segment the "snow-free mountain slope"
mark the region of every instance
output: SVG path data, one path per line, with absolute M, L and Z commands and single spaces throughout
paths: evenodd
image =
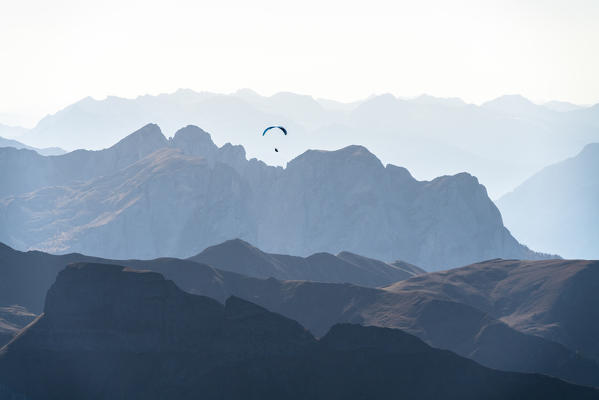
M 233 238 L 240 238 L 268 252 L 304 256 L 323 252 L 335 254 L 344 250 L 384 261 L 401 260 L 429 270 L 443 269 L 492 258 L 547 258 L 519 244 L 503 226 L 501 215 L 477 179 L 466 173 L 440 177 L 430 181 L 417 181 L 405 168 L 384 164 L 364 146 L 351 145 L 334 151 L 309 150 L 288 163 L 287 168 L 273 167 L 254 159 L 247 161 L 243 147 L 227 144 L 219 148 L 212 143 L 208 134 L 200 128 L 189 126 L 178 131 L 174 138 L 166 140 L 156 125 L 147 125 L 108 149 L 100 151 L 78 151 L 55 157 L 42 157 L 26 150 L 0 149 L 0 162 L 8 170 L 18 170 L 20 174 L 6 176 L 8 184 L 0 195 L 0 240 L 18 249 L 38 249 L 60 253 L 76 251 L 111 258 L 150 258 L 162 256 L 190 257 L 211 246 Z
M 391 393 L 398 396 L 426 399 L 446 398 L 451 399 L 506 399 L 515 397 L 558 399 L 573 398 L 590 399 L 599 397 L 597 390 L 534 374 L 521 374 L 488 369 L 452 353 L 432 348 L 413 336 L 398 330 L 342 324 L 335 326 L 318 342 L 296 322 L 235 297 L 229 298 L 224 305 L 209 298 L 185 293 L 158 273 L 134 271 L 121 266 L 88 263 L 71 265 L 61 272 L 48 292 L 43 315 L 0 352 L 0 384 L 7 395 L 59 398 L 111 398 L 141 396 L 146 399 L 171 398 L 248 398 L 273 399 L 278 398 L 353 399 L 364 398 L 383 399 Z M 459 377 L 469 376 L 468 385 L 461 384 Z
M 244 241 L 235 239 L 207 248 L 190 260 L 210 265 L 222 270 L 230 271 L 253 277 L 264 278 L 272 277 L 283 280 L 306 280 L 324 282 L 336 282 L 340 283 L 349 282 L 360 285 L 373 287 L 385 286 L 385 282 L 395 282 L 426 272 L 417 267 L 403 268 L 377 260 L 364 257 L 347 252 L 343 252 L 336 256 L 328 253 L 318 253 L 303 257 L 266 253 Z
M 582 354 L 599 360 L 599 346 L 595 338 L 599 335 L 599 310 L 589 305 L 597 303 L 599 283 L 599 262 L 583 260 L 549 260 L 531 261 L 509 260 L 492 260 L 457 269 L 418 276 L 408 280 L 394 284 L 388 290 L 399 293 L 423 291 L 429 293 L 436 293 L 439 299 L 448 300 L 466 304 L 479 309 L 521 331 L 544 337 L 578 351 Z
M 598 259 L 599 253 L 599 143 L 594 143 L 586 146 L 577 156 L 547 167 L 528 179 L 512 192 L 502 197 L 497 203 L 501 211 L 506 226 L 518 240 L 535 249 L 554 252 L 569 258 Z
M 0 147 L 12 147 L 18 149 L 26 149 L 35 151 L 41 155 L 46 156 L 59 155 L 67 153 L 58 147 L 54 147 L 39 149 L 29 146 L 17 141 L 12 139 L 7 139 L 0 136 Z
M 205 295 L 222 302 L 232 295 L 248 300 L 298 321 L 315 335 L 322 336 L 336 323 L 347 322 L 395 328 L 399 328 L 417 336 L 432 346 L 451 350 L 491 368 L 512 371 L 542 373 L 586 385 L 599 385 L 599 366 L 596 360 L 589 360 L 584 352 L 575 352 L 595 336 L 575 336 L 570 348 L 550 340 L 519 331 L 478 308 L 450 298 L 434 284 L 417 290 L 392 291 L 347 284 L 295 281 L 280 281 L 273 278 L 257 279 L 186 260 L 163 258 L 152 260 L 107 260 L 76 254 L 58 256 L 37 252 L 19 252 L 4 246 L 0 255 L 0 268 L 3 287 L 0 298 L 0 304 L 22 304 L 37 314 L 42 311 L 45 294 L 64 265 L 75 262 L 99 263 L 122 265 L 132 268 L 157 272 L 172 280 L 182 289 L 190 293 Z M 580 330 L 591 321 L 576 313 L 580 321 L 563 325 L 568 329 Z M 537 323 L 533 314 L 519 319 L 519 328 L 524 329 Z M 495 285 L 498 274 L 487 274 L 487 285 Z M 563 269 L 570 269 L 577 262 L 563 262 Z M 561 274 L 560 268 L 546 271 L 555 275 Z M 582 298 L 583 302 L 594 302 L 593 298 Z M 536 308 L 539 313 L 543 310 L 542 304 Z M 223 261 L 231 261 L 226 256 Z

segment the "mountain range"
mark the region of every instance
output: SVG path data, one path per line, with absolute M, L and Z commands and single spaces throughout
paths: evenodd
M 35 151 L 41 155 L 46 156 L 61 155 L 67 152 L 57 147 L 52 147 L 40 149 L 35 148 L 24 144 L 12 139 L 7 139 L 0 136 L 0 147 L 10 147 L 18 149 L 27 149 Z
M 0 123 L 0 137 L 5 138 L 8 140 L 17 138 L 22 136 L 29 131 L 28 129 L 21 127 L 17 126 L 7 125 Z M 0 117 L 6 116 L 1 113 L 0 112 Z
M 297 322 L 235 297 L 228 298 L 224 305 L 210 298 L 186 293 L 158 273 L 135 271 L 116 265 L 82 263 L 72 265 L 60 272 L 46 297 L 43 314 L 0 351 L 0 397 L 5 398 L 107 399 L 120 398 L 234 398 L 257 399 L 283 398 L 350 399 L 401 397 L 427 399 L 508 399 L 513 398 L 576 399 L 594 399 L 599 397 L 599 390 L 575 385 L 537 374 L 524 374 L 492 370 L 447 351 L 432 348 L 413 336 L 398 330 L 344 324 L 335 326 L 323 337 L 317 340 Z
M 489 367 L 509 371 L 542 373 L 584 385 L 599 386 L 599 354 L 595 340 L 598 330 L 594 313 L 585 314 L 586 305 L 597 302 L 597 291 L 593 290 L 599 263 L 563 260 L 526 262 L 513 260 L 486 262 L 448 271 L 416 276 L 385 288 L 371 288 L 348 283 L 332 283 L 255 278 L 189 260 L 163 258 L 154 260 L 109 260 L 73 254 L 59 256 L 36 252 L 20 252 L 3 245 L 0 249 L 0 305 L 19 305 L 35 314 L 42 313 L 45 294 L 54 281 L 57 273 L 70 263 L 99 263 L 125 266 L 139 270 L 149 270 L 162 274 L 188 293 L 205 295 L 224 303 L 231 295 L 247 300 L 299 322 L 320 338 L 337 323 L 351 323 L 400 329 L 418 337 L 434 347 L 447 349 Z M 213 262 L 225 265 L 232 259 L 243 260 L 250 246 L 240 241 L 231 241 L 209 250 Z M 240 264 L 255 272 L 253 258 Z M 325 265 L 314 264 L 308 270 L 325 269 Z
M 397 261 L 389 263 L 344 251 L 335 256 L 329 253 L 318 253 L 305 257 L 292 256 L 280 254 L 269 254 L 239 239 L 235 239 L 208 248 L 188 259 L 200 263 L 210 265 L 221 270 L 235 272 L 252 277 L 265 278 L 274 278 L 284 280 L 302 280 L 337 283 L 351 283 L 359 285 L 372 287 L 385 286 L 418 275 L 426 273 L 423 269 L 408 263 Z
M 599 143 L 593 143 L 588 145 L 576 156 L 545 168 L 525 181 L 513 191 L 500 198 L 497 203 L 500 209 L 506 225 L 517 239 L 536 249 L 555 252 L 565 257 L 574 258 L 597 259 L 599 255 Z
M 99 151 L 78 150 L 61 156 L 44 157 L 32 151 L 0 147 L 0 178 L 4 184 L 0 189 L 0 240 L 18 249 L 38 249 L 55 253 L 78 252 L 111 258 L 150 258 L 162 256 L 189 257 L 209 246 L 234 238 L 241 238 L 269 252 L 305 256 L 316 253 L 348 251 L 384 261 L 401 260 L 429 270 L 444 269 L 496 257 L 530 259 L 550 257 L 532 251 L 518 243 L 503 225 L 500 213 L 476 178 L 466 173 L 439 177 L 431 181 L 417 181 L 405 168 L 384 164 L 364 147 L 353 145 L 334 151 L 309 150 L 288 163 L 286 168 L 269 166 L 255 159 L 247 160 L 243 146 L 227 144 L 217 148 L 206 131 L 191 125 L 178 131 L 172 139 L 166 139 L 158 126 L 150 124 L 126 137 L 110 148 Z
M 535 104 L 519 95 L 506 95 L 478 106 L 466 103 L 459 99 L 448 99 L 425 96 L 408 99 L 385 94 L 346 104 L 286 92 L 267 97 L 246 89 L 227 95 L 183 89 L 173 93 L 127 99 L 111 96 L 102 100 L 86 98 L 42 119 L 35 127 L 19 136 L 19 140 L 38 147 L 59 146 L 66 149 L 100 149 L 108 147 L 139 127 L 149 123 L 158 123 L 170 137 L 182 126 L 193 124 L 201 126 L 212 134 L 216 143 L 222 145 L 229 142 L 243 145 L 251 158 L 255 157 L 268 163 L 281 165 L 309 149 L 316 148 L 330 150 L 357 143 L 366 146 L 385 162 L 405 166 L 419 179 L 430 180 L 437 176 L 457 173 L 466 171 L 478 177 L 487 187 L 492 198 L 499 197 L 545 166 L 574 155 L 586 144 L 599 141 L 599 106 L 582 107 L 561 103 Z M 290 133 L 281 152 L 275 153 L 268 141 L 259 136 L 267 125 L 285 125 Z

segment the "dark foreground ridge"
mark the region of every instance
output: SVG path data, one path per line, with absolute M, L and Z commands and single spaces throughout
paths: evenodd
M 599 268 L 599 262 L 570 260 L 525 261 L 495 260 L 458 269 L 411 278 L 403 285 L 393 285 L 384 290 L 347 284 L 253 278 L 191 261 L 169 258 L 150 260 L 108 260 L 74 254 L 57 256 L 35 251 L 20 252 L 0 244 L 0 305 L 18 312 L 12 305 L 17 304 L 36 314 L 43 313 L 45 295 L 65 265 L 78 262 L 121 265 L 140 270 L 149 270 L 162 274 L 186 292 L 210 297 L 223 303 L 231 296 L 242 298 L 297 321 L 318 337 L 323 337 L 336 323 L 352 323 L 398 329 L 417 336 L 431 346 L 449 350 L 490 368 L 507 371 L 544 374 L 582 385 L 599 387 L 599 370 L 596 339 L 598 315 L 586 305 L 597 303 L 598 293 L 593 287 Z M 25 325 L 30 322 L 32 315 L 29 320 L 10 318 L 12 326 L 1 339 L 0 347 L 7 343 Z M 216 259 L 217 265 L 228 265 L 230 259 Z M 246 266 L 254 266 L 257 259 L 248 257 Z M 350 257 L 343 253 L 337 256 Z
M 235 297 L 229 298 L 224 305 L 210 298 L 186 293 L 158 273 L 134 271 L 122 266 L 88 263 L 72 264 L 61 272 L 48 293 L 43 314 L 0 351 L 0 396 L 13 399 L 18 394 L 33 398 L 72 399 L 157 398 L 298 399 L 373 399 L 394 397 L 428 399 L 502 399 L 525 398 L 561 399 L 599 399 L 599 391 L 540 375 L 503 372 L 492 370 L 447 351 L 434 349 L 415 337 L 398 330 L 343 324 L 334 326 L 319 342 L 297 322 Z

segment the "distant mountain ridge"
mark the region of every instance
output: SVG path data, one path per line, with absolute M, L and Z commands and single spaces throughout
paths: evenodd
M 518 95 L 503 96 L 479 106 L 465 103 L 458 99 L 446 99 L 423 95 L 412 99 L 398 98 L 390 94 L 377 95 L 349 104 L 314 99 L 310 96 L 285 92 L 269 96 L 262 96 L 250 90 L 242 90 L 228 95 L 182 89 L 172 93 L 128 99 L 110 96 L 103 100 L 86 98 L 42 119 L 35 128 L 24 133 L 22 140 L 39 147 L 60 146 L 68 150 L 106 148 L 146 123 L 158 123 L 169 137 L 183 126 L 191 124 L 201 126 L 213 134 L 214 141 L 220 146 L 228 142 L 242 144 L 250 157 L 281 165 L 309 149 L 317 148 L 331 150 L 358 143 L 364 145 L 385 162 L 405 166 L 419 179 L 430 180 L 437 176 L 468 171 L 486 185 L 492 198 L 504 194 L 542 167 L 573 155 L 586 144 L 598 141 L 599 114 L 591 107 L 554 111 L 555 107 L 535 104 Z M 265 125 L 286 125 L 290 131 L 284 152 L 276 154 L 258 138 Z
M 234 238 L 241 238 L 271 253 L 306 255 L 322 252 L 336 253 L 347 251 L 382 260 L 401 260 L 428 269 L 442 269 L 492 258 L 548 258 L 547 254 L 538 254 L 519 244 L 502 225 L 501 215 L 475 177 L 465 173 L 437 178 L 431 181 L 416 181 L 405 168 L 384 164 L 363 146 L 352 145 L 335 151 L 310 150 L 288 163 L 287 168 L 273 167 L 254 159 L 247 161 L 243 147 L 227 144 L 218 148 L 203 129 L 191 126 L 182 129 L 168 141 L 155 124 L 144 127 L 107 149 L 99 151 L 78 151 L 55 157 L 42 157 L 26 150 L 0 149 L 0 178 L 6 183 L 0 190 L 0 240 L 20 249 L 34 248 L 61 253 L 74 251 L 114 258 L 149 258 L 163 256 L 189 257 L 209 246 Z
M 35 151 L 41 155 L 45 156 L 60 155 L 67 153 L 64 150 L 57 147 L 54 147 L 39 149 L 29 146 L 17 141 L 12 139 L 7 139 L 0 136 L 0 147 L 12 147 L 18 149 L 26 149 Z
M 316 253 L 305 258 L 296 256 L 266 253 L 244 241 L 235 239 L 207 248 L 189 260 L 209 265 L 222 270 L 234 272 L 253 277 L 264 278 L 272 277 L 284 280 L 306 280 L 324 282 L 348 282 L 371 287 L 384 286 L 386 282 L 395 282 L 427 272 L 420 268 L 400 261 L 391 264 L 368 258 L 348 252 L 341 252 L 337 256 L 327 253 Z
M 595 259 L 599 258 L 599 188 L 599 142 L 586 145 L 576 156 L 545 168 L 526 180 L 512 192 L 508 193 L 497 201 L 506 225 L 518 240 L 536 249 L 545 250 L 549 249 L 569 258 L 578 258 Z
M 0 351 L 0 392 L 6 397 L 111 399 L 116 397 L 156 399 L 161 398 L 299 399 L 304 398 L 327 399 L 383 399 L 393 395 L 407 398 L 436 399 L 441 396 L 448 399 L 508 399 L 516 397 L 555 399 L 593 399 L 599 396 L 597 389 L 587 388 L 537 374 L 522 374 L 491 370 L 447 351 L 433 349 L 415 337 L 398 330 L 342 324 L 335 326 L 318 342 L 296 322 L 239 298 L 231 297 L 223 305 L 210 298 L 186 293 L 157 273 L 136 271 L 116 265 L 82 263 L 71 265 L 61 272 L 48 292 L 43 314 Z M 466 376 L 468 385 L 461 383 Z

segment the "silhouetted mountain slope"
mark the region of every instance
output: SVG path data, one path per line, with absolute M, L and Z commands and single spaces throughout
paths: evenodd
M 17 141 L 12 139 L 7 139 L 0 136 L 0 147 L 10 147 L 18 149 L 26 149 L 35 151 L 41 155 L 46 156 L 58 155 L 65 154 L 65 151 L 57 147 L 44 148 L 40 149 L 29 146 Z
M 499 369 L 526 372 L 539 372 L 590 385 L 599 386 L 599 366 L 597 362 L 576 353 L 566 347 L 548 339 L 520 332 L 483 311 L 466 304 L 444 299 L 433 291 L 411 291 L 392 293 L 384 290 L 367 288 L 346 284 L 332 284 L 312 282 L 245 279 L 222 275 L 218 278 L 200 283 L 192 279 L 177 282 L 182 288 L 201 294 L 225 296 L 231 294 L 241 297 L 296 320 L 320 337 L 335 323 L 346 322 L 402 329 L 421 338 L 432 346 L 448 349 L 488 366 Z M 220 287 L 223 294 L 217 293 Z
M 395 293 L 347 284 L 339 284 L 252 278 L 232 272 L 223 271 L 187 260 L 164 258 L 153 260 L 107 260 L 74 254 L 61 256 L 48 255 L 40 252 L 23 253 L 4 247 L 0 253 L 0 281 L 5 287 L 0 293 L 0 304 L 24 304 L 38 314 L 42 311 L 44 294 L 53 282 L 57 272 L 70 262 L 96 262 L 125 265 L 132 268 L 155 271 L 163 274 L 187 292 L 209 296 L 222 302 L 232 295 L 248 300 L 298 321 L 316 335 L 322 336 L 337 322 L 348 322 L 402 329 L 419 337 L 435 347 L 445 348 L 493 368 L 523 372 L 539 372 L 583 384 L 599 386 L 599 368 L 597 364 L 552 341 L 519 332 L 482 311 L 469 305 L 452 301 L 434 290 L 408 290 Z
M 516 397 L 558 399 L 575 398 L 584 399 L 599 398 L 599 391 L 543 376 L 494 371 L 446 351 L 433 349 L 411 335 L 395 330 L 344 325 L 334 327 L 319 343 L 296 322 L 235 297 L 229 298 L 224 306 L 209 298 L 185 293 L 157 273 L 132 271 L 120 266 L 96 264 L 75 264 L 62 271 L 48 293 L 43 315 L 0 351 L 0 382 L 5 389 L 34 398 L 146 398 L 229 398 L 233 399 L 304 398 L 328 399 L 408 397 L 412 398 L 509 399 Z
M 505 195 L 498 202 L 506 225 L 519 240 L 537 249 L 555 252 L 569 258 L 599 259 L 599 176 L 599 143 L 586 145 L 577 156 L 547 167 L 525 181 L 512 192 Z
M 597 304 L 599 277 L 599 261 L 568 260 L 519 261 L 515 260 L 491 260 L 462 268 L 420 276 L 393 285 L 388 290 L 399 293 L 419 292 L 434 293 L 437 298 L 449 300 L 473 306 L 523 332 L 534 334 L 562 344 L 585 355 L 599 360 L 599 344 L 596 339 L 599 335 L 599 309 L 588 305 Z
M 97 152 L 78 151 L 57 157 L 40 158 L 36 153 L 0 152 L 0 164 L 8 171 L 23 169 L 22 173 L 6 176 L 7 184 L 0 195 L 0 240 L 20 249 L 40 249 L 53 252 L 77 251 L 112 258 L 148 258 L 163 256 L 189 257 L 210 246 L 232 238 L 242 238 L 269 252 L 299 255 L 346 251 L 384 260 L 401 260 L 430 269 L 448 268 L 495 257 L 533 259 L 548 256 L 538 254 L 519 244 L 502 225 L 501 215 L 476 178 L 464 173 L 425 181 L 416 181 L 406 169 L 382 163 L 363 146 L 350 146 L 334 151 L 308 151 L 290 162 L 286 169 L 271 167 L 256 160 L 247 161 L 243 147 L 228 144 L 219 148 L 212 143 L 208 134 L 197 127 L 189 126 L 178 131 L 173 140 L 167 141 L 155 125 L 148 125 L 110 148 Z M 30 190 L 34 192 L 13 196 L 7 195 Z M 25 155 L 17 163 L 12 156 Z
M 561 101 L 550 101 L 545 103 L 544 102 L 543 106 L 551 110 L 559 112 L 566 112 L 583 109 L 586 107 L 576 104 L 574 104 L 569 102 Z
M 153 260 L 111 260 L 87 256 L 76 253 L 61 255 L 53 255 L 37 251 L 20 252 L 0 243 L 0 306 L 7 306 L 15 304 L 23 306 L 34 313 L 38 314 L 43 312 L 45 294 L 55 280 L 58 272 L 62 270 L 68 264 L 82 262 L 112 264 L 119 264 L 138 269 L 151 270 L 169 275 L 169 278 L 181 282 L 188 280 L 194 284 L 205 285 L 208 296 L 224 301 L 231 294 L 217 286 L 211 291 L 212 280 L 224 281 L 222 274 L 238 277 L 244 279 L 242 275 L 217 270 L 211 267 L 190 261 L 171 258 L 161 258 Z
M 233 240 L 207 249 L 201 253 L 207 257 L 204 261 L 194 258 L 187 260 L 172 258 L 160 258 L 152 260 L 112 260 L 87 256 L 80 254 L 53 255 L 37 251 L 21 252 L 0 243 L 0 305 L 20 304 L 37 313 L 41 313 L 45 293 L 53 282 L 57 274 L 65 265 L 76 262 L 98 262 L 110 264 L 119 264 L 138 269 L 147 269 L 164 274 L 186 290 L 195 293 L 201 293 L 223 301 L 235 291 L 235 287 L 244 285 L 248 282 L 265 282 L 261 280 L 253 280 L 246 274 L 235 273 L 221 266 L 230 266 L 239 273 L 243 268 L 235 268 L 236 259 L 253 267 L 259 264 L 262 260 L 256 257 L 251 257 L 243 250 L 265 257 L 265 268 L 272 268 L 283 265 L 280 271 L 283 275 L 297 274 L 315 281 L 320 277 L 329 278 L 336 282 L 352 281 L 352 275 L 344 279 L 343 275 L 349 268 L 357 280 L 370 281 L 386 281 L 390 275 L 397 274 L 395 281 L 424 272 L 417 267 L 400 269 L 396 272 L 385 263 L 342 251 L 339 256 L 351 257 L 353 264 L 343 264 L 343 260 L 331 255 L 315 255 L 316 257 L 301 258 L 283 255 L 272 255 L 265 253 L 243 241 Z M 319 262 L 323 256 L 326 261 L 332 260 L 342 267 L 331 274 L 328 262 Z M 273 261 L 281 260 L 281 265 L 271 265 Z M 379 263 L 384 265 L 379 269 L 373 267 Z M 232 258 L 235 254 L 240 255 L 239 259 Z
M 157 125 L 149 124 L 129 135 L 111 147 L 100 151 L 77 150 L 57 157 L 44 157 L 34 152 L 27 150 L 17 150 L 13 148 L 0 148 L 0 181 L 4 183 L 0 188 L 0 197 L 20 194 L 46 187 L 64 185 L 75 182 L 81 182 L 112 173 L 132 164 L 151 153 L 166 146 L 168 142 Z
M 265 278 L 272 277 L 283 280 L 304 280 L 324 282 L 353 283 L 358 285 L 375 287 L 393 283 L 426 272 L 415 266 L 409 265 L 401 267 L 357 255 L 347 252 L 343 252 L 336 256 L 328 253 L 317 253 L 304 258 L 302 257 L 265 253 L 250 244 L 239 239 L 235 239 L 207 248 L 199 254 L 190 258 L 190 260 L 210 265 L 222 270 L 235 272 L 252 277 Z

